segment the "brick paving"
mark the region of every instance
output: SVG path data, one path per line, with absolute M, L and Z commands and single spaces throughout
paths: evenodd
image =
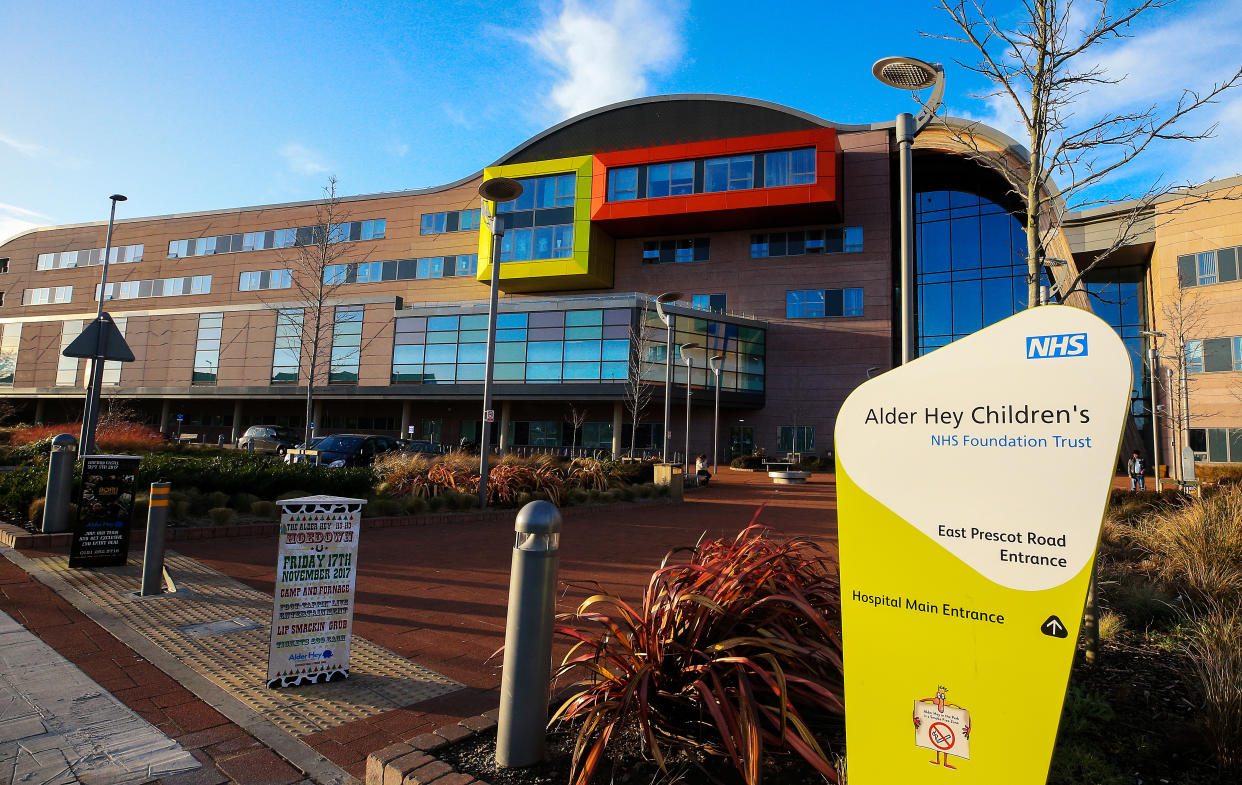
M 512 542 L 512 520 L 502 522 L 452 522 L 364 531 L 360 544 L 354 633 L 472 688 L 301 738 L 304 742 L 355 777 L 364 777 L 366 754 L 477 715 L 499 703 L 500 658 L 490 659 L 503 642 Z M 688 492 L 686 504 L 645 508 L 641 503 L 566 509 L 560 548 L 560 579 L 566 586 L 557 611 L 571 611 L 586 594 L 573 586 L 595 580 L 623 596 L 637 598 L 652 571 L 671 548 L 694 544 L 703 533 L 710 537 L 734 534 L 751 521 L 760 505 L 765 505 L 758 521 L 787 533 L 812 537 L 835 557 L 835 487 L 830 474 L 816 474 L 807 486 L 774 486 L 765 474 L 724 471 L 705 489 Z M 178 551 L 270 595 L 273 590 L 275 549 L 274 537 L 179 542 Z
M 159 780 L 165 785 L 287 785 L 304 781 L 304 774 L 281 760 L 266 761 L 267 766 L 248 766 L 246 756 L 262 751 L 271 754 L 264 745 L 130 649 L 43 584 L 6 559 L 0 558 L 0 608 L 62 655 L 119 700 L 194 755 L 203 765 L 200 769 Z

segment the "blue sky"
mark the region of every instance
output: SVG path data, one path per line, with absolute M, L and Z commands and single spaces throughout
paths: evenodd
M 530 136 L 580 111 L 641 95 L 689 92 L 738 94 L 783 103 L 837 122 L 875 122 L 914 106 L 908 94 L 880 85 L 870 74 L 870 64 L 883 55 L 904 53 L 947 64 L 949 111 L 1013 130 L 1005 106 L 970 97 L 987 87 L 952 61 L 975 58 L 960 45 L 919 35 L 951 32 L 949 19 L 929 0 L 754 3 L 731 0 L 612 0 L 340 2 L 60 2 L 0 3 L 0 240 L 34 226 L 107 219 L 108 193 L 129 195 L 119 214 L 129 217 L 317 198 L 329 174 L 337 175 L 343 193 L 373 193 L 442 184 L 472 174 Z M 1179 87 L 1203 84 L 1242 62 L 1242 0 L 1183 0 L 1105 51 L 1107 65 L 1131 78 L 1100 100 L 1119 107 L 1170 99 Z M 1242 172 L 1240 147 L 1220 137 L 1191 149 L 1158 150 L 1112 189 L 1118 194 L 1161 175 L 1180 182 Z M 1218 120 L 1228 132 L 1242 125 L 1241 89 L 1194 120 L 1196 128 Z M 993 1 L 988 8 L 1001 14 L 1017 6 L 1016 0 Z

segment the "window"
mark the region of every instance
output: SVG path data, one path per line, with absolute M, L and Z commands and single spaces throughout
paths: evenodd
M 861 227 L 838 227 L 834 228 L 798 230 L 751 235 L 751 258 L 757 258 L 795 256 L 828 253 L 859 252 L 863 251 L 863 233 Z
M 2 334 L 0 338 L 0 386 L 13 386 L 19 355 L 22 323 L 9 323 L 0 327 Z
M 726 294 L 694 294 L 691 298 L 692 307 L 701 310 L 719 312 L 723 313 L 726 309 Z
M 105 248 L 96 248 L 56 253 L 45 253 L 38 256 L 35 270 L 59 269 L 102 265 Z M 111 248 L 109 264 L 121 264 L 142 261 L 145 246 L 141 244 L 117 246 Z M 7 261 L 4 269 L 7 271 Z
M 108 283 L 105 300 L 115 300 L 207 294 L 211 292 L 212 275 L 176 278 L 145 280 Z M 99 285 L 95 286 L 95 299 L 99 300 Z
M 745 155 L 721 158 L 706 159 L 704 163 L 704 181 L 703 192 L 715 192 L 753 188 L 754 178 L 754 155 Z
M 633 200 L 638 197 L 638 167 L 628 167 L 609 170 L 608 175 L 607 201 L 622 201 Z
M 420 234 L 425 235 L 472 230 L 478 228 L 480 224 L 480 208 L 475 208 L 468 210 L 423 214 L 421 218 Z
M 796 150 L 768 153 L 764 157 L 764 169 L 765 187 L 774 187 L 815 183 L 815 148 L 805 148 Z
M 4 307 L 4 292 L 0 290 L 0 307 Z
M 204 313 L 199 315 L 199 321 L 193 370 L 191 380 L 192 384 L 216 384 L 218 376 L 223 313 Z
M 361 338 L 364 310 L 362 306 L 339 306 L 335 308 L 329 377 L 329 382 L 344 383 L 357 383 L 359 375 Z
M 845 317 L 863 317 L 863 288 L 847 288 L 845 289 L 810 290 L 787 290 L 786 318 Z
M 506 232 L 501 241 L 501 262 L 522 261 L 572 257 L 573 233 L 573 224 L 542 227 L 534 229 L 513 229 Z
M 302 309 L 281 309 L 277 313 L 273 353 L 272 368 L 270 380 L 273 383 L 296 383 L 299 379 L 303 314 Z
M 1180 285 L 1184 288 L 1230 282 L 1239 280 L 1239 260 L 1242 256 L 1242 247 L 1231 247 L 1179 256 L 1177 260 Z
M 331 286 L 346 284 L 453 277 L 464 277 L 476 275 L 478 254 L 465 255 L 393 260 L 377 262 L 330 265 L 325 267 L 324 283 Z
M 386 219 L 373 219 L 327 226 L 309 226 L 169 241 L 168 258 L 177 258 L 283 248 L 313 244 L 325 236 L 332 243 L 364 240 L 383 239 L 386 232 Z
M 30 305 L 64 304 L 72 301 L 73 286 L 62 286 L 31 289 L 24 289 L 23 294 L 22 305 Z
M 815 453 L 815 426 L 778 426 L 777 450 L 785 452 Z
M 710 243 L 709 238 L 694 238 L 688 239 L 645 241 L 643 252 L 643 262 L 651 264 L 708 261 L 710 253 Z
M 101 386 L 119 386 L 121 378 L 122 370 L 124 365 L 121 361 L 110 360 L 105 362 L 101 377 Z M 126 330 L 128 318 L 123 316 L 113 316 L 112 320 L 116 326 L 120 334 L 124 337 Z
M 247 272 L 241 273 L 239 287 L 239 291 L 250 291 L 291 288 L 291 269 L 279 269 L 277 270 L 270 270 Z
M 9 271 L 9 258 L 5 257 L 0 259 L 0 274 L 7 274 Z
M 1236 371 L 1242 370 L 1242 337 L 1207 338 L 1186 341 L 1186 372 L 1191 374 Z
M 675 195 L 688 195 L 694 193 L 694 162 L 687 161 L 668 164 L 657 164 L 647 167 L 647 198 Z
M 55 380 L 56 386 L 76 386 L 78 381 L 79 358 L 65 357 L 62 352 L 80 335 L 84 325 L 83 320 L 78 320 L 67 320 L 62 323 L 62 335 L 60 348 L 61 352 L 57 357 L 57 370 Z
M 498 212 L 508 214 L 505 219 L 506 231 L 501 242 L 501 262 L 524 261 L 573 257 L 573 209 L 577 179 L 574 173 L 519 179 L 524 193 L 516 200 L 501 203 L 497 206 Z
M 1214 463 L 1235 462 L 1242 462 L 1242 428 L 1189 428 L 1189 444 L 1194 451 L 1196 460 Z

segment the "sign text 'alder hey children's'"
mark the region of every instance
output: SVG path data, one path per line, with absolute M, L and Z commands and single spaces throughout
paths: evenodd
M 267 687 L 286 687 L 348 678 L 356 575 L 360 511 L 364 500 L 319 496 L 282 501 L 276 579 L 267 682 Z
M 843 404 L 836 425 L 839 540 L 850 785 L 923 781 L 933 763 L 956 783 L 1045 783 L 1131 390 L 1130 355 L 1112 328 L 1088 312 L 1061 305 L 1032 308 L 864 383 Z

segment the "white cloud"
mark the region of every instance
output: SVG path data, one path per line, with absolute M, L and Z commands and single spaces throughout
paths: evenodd
M 290 142 L 280 148 L 279 153 L 286 161 L 289 170 L 295 174 L 310 175 L 328 172 L 328 168 L 323 162 L 319 155 L 300 143 Z
M 39 155 L 45 151 L 43 147 L 37 144 L 22 141 L 5 134 L 0 134 L 0 145 L 10 148 L 22 155 L 28 157 L 34 157 Z
M 0 203 L 0 243 L 26 231 L 47 225 L 51 220 L 48 216 L 35 211 L 9 204 Z M 43 220 L 33 222 L 30 218 L 37 218 Z
M 668 69 L 678 62 L 683 52 L 683 44 L 679 31 L 685 12 L 684 0 L 614 0 L 610 3 L 583 4 L 577 0 L 563 0 L 559 13 L 550 17 L 528 42 L 535 52 L 559 74 L 548 98 L 564 119 L 617 101 L 639 97 L 647 93 L 650 76 Z

